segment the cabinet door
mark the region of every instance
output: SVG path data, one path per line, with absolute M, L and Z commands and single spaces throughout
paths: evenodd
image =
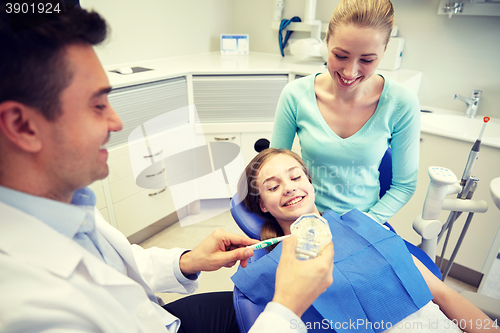
M 184 107 L 188 106 L 187 87 L 187 81 L 185 77 L 170 79 L 147 83 L 115 89 L 109 95 L 109 100 L 110 104 L 115 110 L 120 117 L 123 123 L 123 130 L 112 134 L 108 147 L 114 147 L 128 143 L 129 136 L 133 130 L 150 120 L 167 112 L 180 109 Z M 157 128 L 158 132 L 163 130 L 161 128 Z
M 256 144 L 258 140 L 267 140 L 271 142 L 272 132 L 251 132 L 247 133 L 242 133 L 241 140 L 241 147 L 244 163 L 246 167 L 250 162 L 258 153 L 256 149 Z
M 194 100 L 198 114 L 201 123 L 223 123 L 246 122 L 273 122 L 278 100 L 282 90 L 288 82 L 288 75 L 195 75 L 193 78 L 193 88 Z
M 188 108 L 187 81 L 185 77 L 181 77 L 120 88 L 112 91 L 109 96 L 110 103 L 122 120 L 124 125 L 124 130 L 111 135 L 108 164 L 110 171 L 108 179 L 110 200 L 107 209 L 101 209 L 102 213 L 112 219 L 120 231 L 129 236 L 152 224 L 174 212 L 176 208 L 172 199 L 164 173 L 163 159 L 168 156 L 166 147 L 174 147 L 179 146 L 177 140 L 164 140 L 164 133 L 183 126 L 187 126 L 190 117 L 182 110 Z M 163 186 L 159 187 L 152 186 L 144 188 L 144 184 L 157 183 L 162 182 Z M 143 184 L 137 181 L 139 175 L 143 175 Z M 180 135 L 185 132 L 179 131 Z M 175 137 L 180 140 L 179 135 Z
M 241 145 L 240 133 L 209 133 L 205 135 L 206 144 L 215 143 L 231 143 L 237 145 L 239 151 L 232 150 L 230 158 L 231 160 L 223 166 L 218 167 L 216 161 L 212 160 L 214 170 L 213 172 L 199 179 L 199 187 L 200 199 L 209 199 L 228 198 L 232 197 L 237 190 L 237 183 L 244 169 L 244 164 L 240 147 Z M 212 159 L 214 158 L 213 146 L 212 145 L 211 154 Z

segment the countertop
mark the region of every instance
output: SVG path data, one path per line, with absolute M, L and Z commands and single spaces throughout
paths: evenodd
M 288 74 L 307 75 L 320 72 L 324 72 L 327 70 L 323 60 L 319 58 L 298 59 L 292 56 L 281 57 L 280 55 L 252 52 L 248 55 L 222 55 L 218 52 L 205 53 L 179 57 L 166 58 L 146 61 L 104 66 L 111 84 L 115 88 L 188 75 L 208 75 L 223 74 L 230 75 L 259 74 L 263 75 L 280 74 Z M 416 77 L 420 80 L 421 72 L 409 70 L 400 70 L 394 71 L 378 70 L 376 72 L 400 82 L 406 81 Z M 148 71 L 130 74 L 119 74 L 111 71 L 124 67 L 143 67 L 153 69 Z

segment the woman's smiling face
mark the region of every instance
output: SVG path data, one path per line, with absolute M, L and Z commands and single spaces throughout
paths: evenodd
M 352 91 L 369 79 L 373 75 L 383 56 L 386 46 L 385 42 L 386 34 L 381 30 L 369 28 L 363 28 L 352 25 L 340 25 L 335 30 L 334 34 L 330 36 L 327 45 L 329 54 L 327 64 L 328 70 L 336 88 L 340 91 L 348 92 Z
M 314 202 L 315 198 L 314 189 L 303 169 L 301 164 L 291 156 L 283 154 L 278 154 L 263 164 L 257 176 L 257 186 L 259 187 L 260 199 L 260 206 L 263 212 L 269 212 L 275 217 L 286 235 L 290 233 L 289 226 L 301 215 L 313 212 L 317 212 Z

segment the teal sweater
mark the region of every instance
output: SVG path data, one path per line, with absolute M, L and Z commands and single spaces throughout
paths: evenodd
M 368 213 L 379 222 L 385 222 L 407 203 L 415 191 L 418 171 L 420 119 L 418 99 L 412 91 L 393 80 L 386 78 L 383 90 L 375 112 L 359 131 L 345 139 L 340 138 L 328 125 L 319 111 L 314 90 L 315 74 L 290 82 L 284 89 L 279 100 L 275 118 L 271 147 L 291 149 L 296 132 L 300 141 L 302 157 L 312 172 L 316 196 L 316 203 L 320 211 L 331 209 L 340 215 L 355 208 Z M 392 149 L 392 161 L 393 175 L 391 189 L 379 200 L 380 189 L 378 168 L 385 152 L 390 145 Z

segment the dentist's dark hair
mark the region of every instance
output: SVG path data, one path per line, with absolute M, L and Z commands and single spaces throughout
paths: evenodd
M 6 6 L 0 3 L 0 103 L 7 101 L 16 101 L 36 109 L 47 119 L 51 121 L 56 120 L 61 113 L 60 94 L 72 82 L 73 72 L 65 59 L 65 51 L 68 46 L 78 44 L 96 45 L 105 40 L 108 30 L 105 20 L 97 13 L 84 10 L 78 6 L 68 10 L 67 2 L 61 0 L 59 9 L 63 12 L 58 15 L 48 17 L 40 17 L 26 16 L 27 22 L 23 22 L 24 18 L 22 15 L 15 16 L 6 14 Z M 37 21 L 34 25 L 33 20 Z
M 289 156 L 295 159 L 301 166 L 310 183 L 312 183 L 312 178 L 310 172 L 305 163 L 298 154 L 286 149 L 269 148 L 262 151 L 256 156 L 252 160 L 245 169 L 238 183 L 238 195 L 247 209 L 251 212 L 256 214 L 266 221 L 262 228 L 260 236 L 261 240 L 285 235 L 281 227 L 273 216 L 268 212 L 263 212 L 260 206 L 261 197 L 260 196 L 260 190 L 257 181 L 258 174 L 266 162 L 275 156 L 282 154 Z

